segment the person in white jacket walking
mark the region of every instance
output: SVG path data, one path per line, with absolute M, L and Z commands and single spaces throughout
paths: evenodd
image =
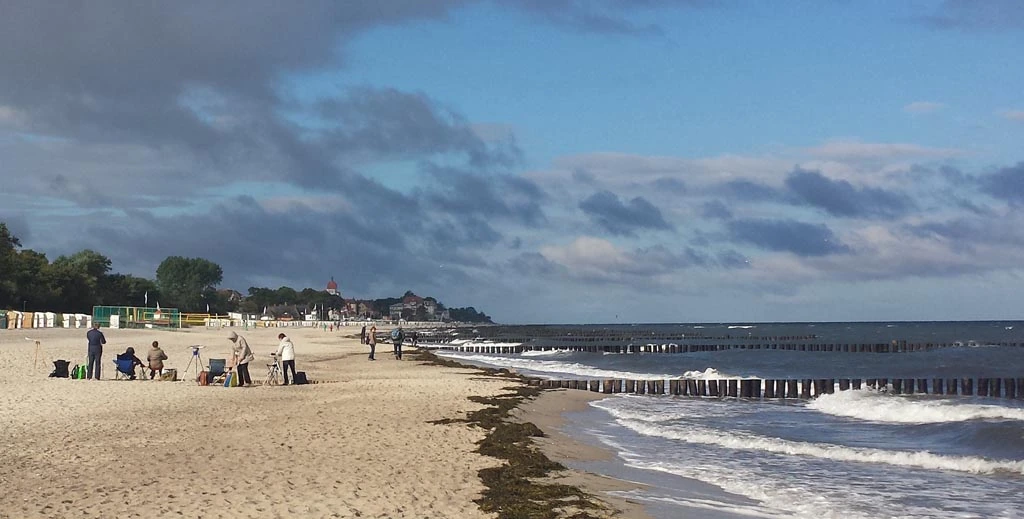
M 278 335 L 280 342 L 276 353 L 282 363 L 283 385 L 289 385 L 289 380 L 288 371 L 290 367 L 293 382 L 296 376 L 294 346 L 290 339 L 283 332 Z

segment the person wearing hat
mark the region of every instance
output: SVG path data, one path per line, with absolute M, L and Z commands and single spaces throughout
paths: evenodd
M 233 353 L 235 360 L 235 366 L 236 374 L 239 378 L 239 387 L 252 385 L 252 381 L 250 375 L 248 367 L 249 362 L 255 359 L 246 339 L 233 331 L 229 333 L 228 337 L 233 343 Z

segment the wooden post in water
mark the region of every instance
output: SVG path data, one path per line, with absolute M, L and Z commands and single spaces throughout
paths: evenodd
M 902 394 L 902 388 L 903 380 L 901 379 L 893 379 L 892 382 L 893 393 L 898 394 Z
M 701 380 L 697 380 L 697 396 L 707 396 L 707 381 L 703 379 L 699 379 Z
M 977 396 L 988 396 L 989 390 L 989 378 L 979 378 L 977 381 Z
M 682 393 L 680 386 L 680 380 L 674 379 L 669 381 L 669 391 L 671 395 L 681 395 Z
M 945 394 L 950 395 L 954 395 L 958 394 L 958 382 L 955 378 L 953 379 L 946 379 L 945 382 L 946 387 Z
M 745 379 L 739 380 L 740 392 L 740 397 L 745 398 L 749 398 L 751 395 L 751 390 L 752 392 L 750 381 Z
M 761 398 L 762 392 L 762 379 L 753 379 L 752 382 L 752 398 Z
M 839 390 L 842 391 L 846 391 L 850 389 L 850 379 L 842 378 L 840 379 L 839 380 Z
M 799 398 L 799 385 L 798 381 L 794 379 L 795 380 L 786 380 L 786 398 Z
M 857 379 L 853 379 L 852 382 L 851 386 L 853 390 L 860 390 L 862 387 L 862 380 L 858 378 Z
M 775 398 L 775 393 L 776 381 L 772 379 L 764 380 L 764 398 Z
M 990 396 L 998 398 L 1002 396 L 1001 382 L 1001 378 L 994 378 L 990 380 Z
M 1016 390 L 1017 398 L 1024 398 L 1024 378 L 1016 378 Z
M 915 384 L 914 379 L 909 378 L 903 380 L 904 394 L 914 394 Z
M 944 387 L 943 383 L 944 383 L 943 379 L 939 378 L 935 378 L 932 382 L 932 394 L 938 394 L 940 395 L 944 393 Z
M 708 382 L 708 395 L 714 397 L 720 396 L 719 391 L 719 387 L 718 380 L 712 380 Z
M 636 393 L 639 394 L 646 394 L 647 390 L 647 381 L 645 380 L 638 380 L 637 382 L 636 389 Z
M 613 392 L 613 384 L 615 381 L 607 379 L 603 381 L 603 393 L 608 394 L 612 394 Z
M 1015 380 L 1012 378 L 1005 378 L 1003 383 L 1004 383 L 1006 390 L 1005 397 L 1009 399 L 1016 398 L 1016 389 Z
M 727 380 L 723 379 L 718 381 L 719 388 L 718 393 L 720 397 L 725 397 L 728 393 L 728 389 Z
M 961 389 L 960 394 L 964 396 L 971 396 L 974 394 L 973 387 L 973 379 L 969 378 L 961 379 Z
M 636 393 L 636 380 L 626 380 L 625 383 L 624 392 L 627 393 Z
M 686 384 L 687 392 L 689 396 L 700 396 L 698 392 L 698 387 L 696 379 L 687 379 Z
M 665 394 L 665 380 L 655 380 L 657 381 L 652 381 L 654 385 L 653 387 L 654 391 L 653 390 L 654 394 L 661 395 Z
M 811 379 L 802 379 L 800 385 L 800 398 L 810 399 L 811 395 Z
M 736 379 L 730 379 L 726 382 L 728 382 L 728 388 L 727 393 L 729 397 L 738 397 L 738 384 Z

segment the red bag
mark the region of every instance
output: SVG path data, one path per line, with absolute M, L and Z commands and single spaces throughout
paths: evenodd
M 208 373 L 207 371 L 203 371 L 199 373 L 197 380 L 198 384 L 202 386 L 207 386 L 209 382 Z

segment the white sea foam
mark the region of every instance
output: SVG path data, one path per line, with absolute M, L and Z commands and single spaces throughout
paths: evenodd
M 730 325 L 729 327 L 728 325 L 728 329 L 748 329 L 755 328 L 755 326 L 751 325 Z
M 961 400 L 938 398 L 924 398 L 885 394 L 866 389 L 855 391 L 844 391 L 822 395 L 807 404 L 808 408 L 832 415 L 877 422 L 902 423 L 934 423 L 957 422 L 984 419 L 1024 420 L 1024 409 L 992 405 L 985 405 L 965 403 Z
M 709 367 L 704 371 L 687 371 L 682 374 L 682 378 L 693 379 L 700 379 L 711 380 L 735 378 L 740 378 L 722 374 L 714 368 Z
M 523 351 L 520 356 L 527 357 L 536 357 L 558 355 L 572 353 L 571 350 L 555 349 L 557 350 L 539 350 Z
M 618 423 L 642 435 L 660 437 L 690 443 L 712 445 L 734 450 L 764 452 L 783 455 L 811 457 L 836 461 L 900 466 L 981 474 L 1001 472 L 1024 474 L 1024 461 L 1004 460 L 990 460 L 978 457 L 937 455 L 926 451 L 890 451 L 877 449 L 848 447 L 834 444 L 801 442 L 753 435 L 739 431 L 722 432 L 693 429 L 681 429 L 628 418 L 620 410 L 613 407 L 602 407 L 614 416 Z
M 531 359 L 519 356 L 511 357 L 499 357 L 490 355 L 476 354 L 448 351 L 440 351 L 437 355 L 448 358 L 476 362 L 499 367 L 508 367 L 542 373 L 548 373 L 551 378 L 563 378 L 567 375 L 578 375 L 583 377 L 646 380 L 671 379 L 678 378 L 678 375 L 666 374 L 642 373 L 602 369 L 578 363 Z

